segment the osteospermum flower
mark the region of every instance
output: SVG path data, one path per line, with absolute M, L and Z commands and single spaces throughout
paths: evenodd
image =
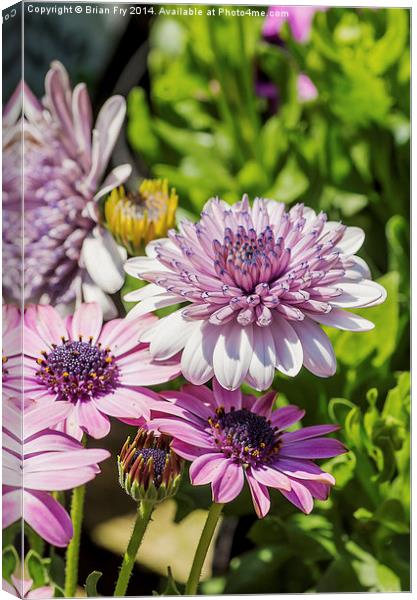
M 364 233 L 361 229 L 327 221 L 327 215 L 297 204 L 288 213 L 284 204 L 264 199 L 255 199 L 252 208 L 246 197 L 231 207 L 219 199 L 209 200 L 198 223 L 180 222 L 179 233 L 170 230 L 168 238 L 149 244 L 146 257 L 136 257 L 127 261 L 125 268 L 128 273 L 153 283 L 127 295 L 126 299 L 140 302 L 127 316 L 133 318 L 159 308 L 186 302 L 188 306 L 182 307 L 163 319 L 142 337 L 150 343 L 150 353 L 156 360 L 164 360 L 182 351 L 181 369 L 185 377 L 194 384 L 206 383 L 214 374 L 224 388 L 235 389 L 245 380 L 258 390 L 270 388 L 276 369 L 289 376 L 295 376 L 303 365 L 317 376 L 326 377 L 335 373 L 336 362 L 331 343 L 319 324 L 355 331 L 365 331 L 372 328 L 374 324 L 342 308 L 371 306 L 385 300 L 385 290 L 378 284 L 370 280 L 370 272 L 365 262 L 354 254 L 364 241 Z
M 165 382 L 177 376 L 179 372 L 178 362 L 175 358 L 156 365 L 152 360 L 147 345 L 137 341 L 141 331 L 155 323 L 155 317 L 138 318 L 134 323 L 121 319 L 115 319 L 104 324 L 102 310 L 97 303 L 81 304 L 72 317 L 64 321 L 53 307 L 45 306 L 31 306 L 25 311 L 24 351 L 25 393 L 36 401 L 46 403 L 63 402 L 71 406 L 63 429 L 80 440 L 84 432 L 98 439 L 106 436 L 110 429 L 109 415 L 121 419 L 132 419 L 149 418 L 151 401 L 155 396 L 151 391 L 141 387 Z
M 166 236 L 168 229 L 175 225 L 175 214 L 178 203 L 178 197 L 173 189 L 169 190 L 167 180 L 143 180 L 136 193 L 126 193 L 123 186 L 112 191 L 104 205 L 104 213 L 106 225 L 118 243 L 124 246 L 130 255 L 136 255 L 142 253 L 147 243 L 157 238 Z
M 275 391 L 258 398 L 242 395 L 241 390 L 231 391 L 225 390 L 213 379 L 213 392 L 205 386 L 186 385 L 180 392 L 171 391 L 162 393 L 164 400 L 155 411 L 153 425 L 163 432 L 173 437 L 172 447 L 175 452 L 190 462 L 190 482 L 195 485 L 211 484 L 213 500 L 219 503 L 231 502 L 240 494 L 246 480 L 249 486 L 256 512 L 259 517 L 264 517 L 270 509 L 269 487 L 279 490 L 284 497 L 305 513 L 311 512 L 314 498 L 325 501 L 335 480 L 330 474 L 324 472 L 314 463 L 314 459 L 333 457 L 347 451 L 338 440 L 321 436 L 338 430 L 336 425 L 323 425 L 308 427 L 291 432 L 284 431 L 303 417 L 305 411 L 291 405 L 272 411 Z
M 107 450 L 97 449 L 85 449 L 80 442 L 64 433 L 50 429 L 69 415 L 70 408 L 68 404 L 61 402 L 48 407 L 40 406 L 30 401 L 22 414 L 21 405 L 10 400 L 5 403 L 3 411 L 3 529 L 23 518 L 43 539 L 56 546 L 67 546 L 73 534 L 71 519 L 63 506 L 53 498 L 50 492 L 71 489 L 92 480 L 100 471 L 98 464 L 111 455 Z
M 54 61 L 45 78 L 45 97 L 41 104 L 25 83 L 21 84 L 8 103 L 3 116 L 6 132 L 3 150 L 7 172 L 4 185 L 6 222 L 7 226 L 3 260 L 8 264 L 5 282 L 6 295 L 16 299 L 20 299 L 19 256 L 22 240 L 21 174 L 22 170 L 21 146 L 24 142 L 24 251 L 25 299 L 56 304 L 69 304 L 80 298 L 99 301 L 109 316 L 116 313 L 113 302 L 107 295 L 115 292 L 124 284 L 122 263 L 127 253 L 116 244 L 109 232 L 100 226 L 97 202 L 100 197 L 127 179 L 131 170 L 128 165 L 118 166 L 102 181 L 125 115 L 125 100 L 120 96 L 113 96 L 104 103 L 93 128 L 91 104 L 85 84 L 80 82 L 72 91 L 67 72 L 61 63 Z

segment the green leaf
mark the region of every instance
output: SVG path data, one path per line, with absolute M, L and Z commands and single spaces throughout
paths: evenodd
M 298 198 L 307 190 L 309 183 L 308 179 L 299 166 L 295 156 L 290 156 L 283 168 L 279 172 L 275 182 L 266 194 L 267 197 L 271 197 L 280 202 L 290 203 Z
M 379 74 L 383 73 L 400 59 L 403 54 L 408 37 L 409 29 L 408 11 L 396 8 L 386 10 L 387 20 L 387 29 L 385 33 L 368 51 L 367 62 L 374 73 Z
M 128 115 L 127 132 L 128 138 L 131 145 L 139 154 L 143 154 L 148 161 L 156 160 L 160 155 L 159 141 L 153 130 L 150 110 L 146 99 L 145 92 L 142 88 L 136 87 L 130 92 L 127 101 L 127 111 Z
M 26 566 L 28 573 L 30 577 L 33 581 L 33 587 L 35 588 L 43 586 L 48 582 L 48 574 L 43 560 L 41 556 L 34 550 L 30 550 L 26 556 L 25 561 Z
M 162 594 L 160 595 L 165 596 L 170 596 L 181 595 L 181 593 L 178 589 L 176 582 L 173 576 L 172 571 L 170 566 L 168 566 L 167 569 L 167 583 L 165 588 Z
M 17 567 L 19 563 L 19 557 L 16 550 L 13 546 L 8 546 L 3 549 L 2 554 L 2 570 L 3 576 L 6 580 L 10 581 L 10 576 L 15 572 Z
M 98 592 L 97 591 L 97 584 L 99 580 L 102 576 L 102 573 L 98 571 L 92 571 L 88 576 L 84 587 L 86 592 L 87 597 L 95 597 L 99 596 Z

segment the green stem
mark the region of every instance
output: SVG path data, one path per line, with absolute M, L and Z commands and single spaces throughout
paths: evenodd
M 223 508 L 224 504 L 213 503 L 209 511 L 197 548 L 185 590 L 185 595 L 196 595 L 202 569 L 217 523 Z
M 79 555 L 81 532 L 83 516 L 86 486 L 82 485 L 73 489 L 71 503 L 71 518 L 73 526 L 73 536 L 67 549 L 66 557 L 65 578 L 65 597 L 75 597 L 78 580 L 78 571 Z
M 113 596 L 125 596 L 134 563 L 141 543 L 153 511 L 154 505 L 143 501 L 138 504 L 136 520 L 128 546 L 123 558 L 121 567 Z

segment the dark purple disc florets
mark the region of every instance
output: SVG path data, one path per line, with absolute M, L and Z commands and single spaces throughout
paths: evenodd
M 267 463 L 278 450 L 279 446 L 277 431 L 265 417 L 251 412 L 246 409 L 233 410 L 227 414 L 222 407 L 216 411 L 216 415 L 208 420 L 211 427 L 216 445 L 227 457 L 233 457 L 243 464 L 252 464 Z
M 38 378 L 50 392 L 57 394 L 57 399 L 75 402 L 79 400 L 84 400 L 99 397 L 112 391 L 118 386 L 119 370 L 109 348 L 103 348 L 100 343 L 94 345 L 91 338 L 87 343 L 81 339 L 77 341 L 63 340 L 60 345 L 53 345 L 53 350 L 49 353 L 43 352 L 43 358 L 37 359 L 41 369 L 36 373 Z
M 167 458 L 169 454 L 169 450 L 166 450 L 162 448 L 143 448 L 143 449 L 136 451 L 133 458 L 133 462 L 140 456 L 144 459 L 145 463 L 151 458 L 153 459 L 153 482 L 156 488 L 159 488 L 162 482 L 162 477 L 166 464 Z

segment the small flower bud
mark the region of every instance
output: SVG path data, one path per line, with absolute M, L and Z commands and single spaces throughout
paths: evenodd
M 182 459 L 175 454 L 170 447 L 170 438 L 164 435 L 157 436 L 151 431 L 140 429 L 131 444 L 129 436 L 118 457 L 119 482 L 122 488 L 136 501 L 145 501 L 151 503 L 158 503 L 166 498 L 174 496 L 177 492 L 181 477 L 183 463 Z

